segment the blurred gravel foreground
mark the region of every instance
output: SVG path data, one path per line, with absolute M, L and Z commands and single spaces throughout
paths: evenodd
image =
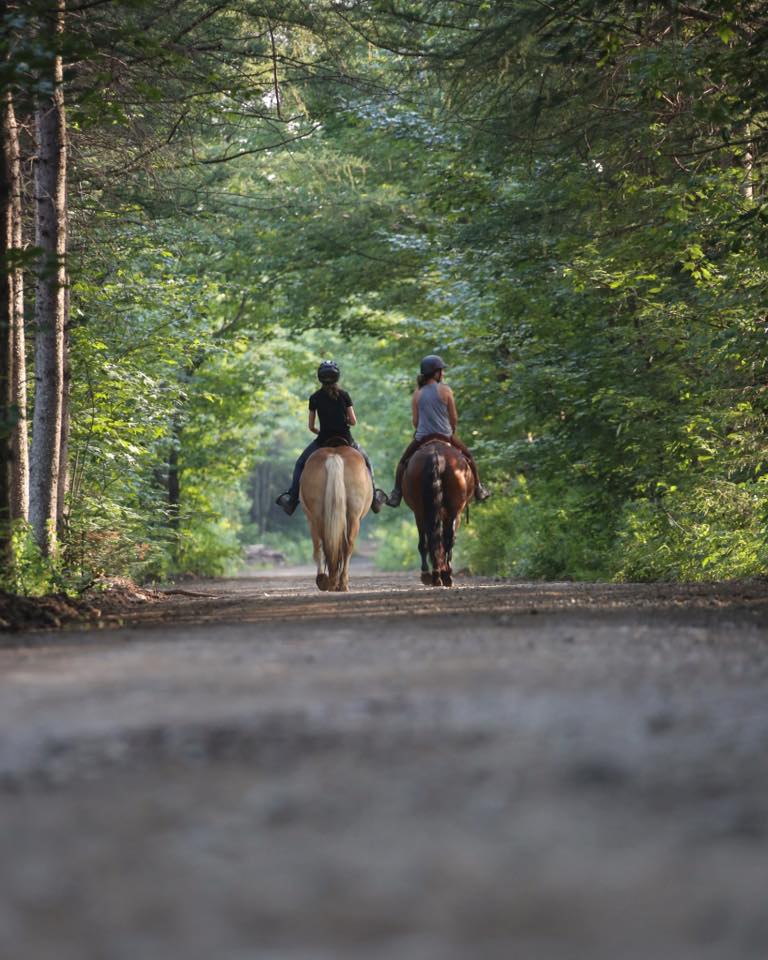
M 452 591 L 421 588 L 413 575 L 384 576 L 358 572 L 349 595 L 320 595 L 307 572 L 199 584 L 108 629 L 14 634 L 0 650 L 0 956 L 14 960 L 651 960 L 765 960 L 768 945 L 768 589 L 764 583 L 680 587 L 502 583 L 464 578 Z

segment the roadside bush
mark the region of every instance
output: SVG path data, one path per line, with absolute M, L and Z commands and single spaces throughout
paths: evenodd
M 206 518 L 196 518 L 183 526 L 179 536 L 175 567 L 178 571 L 199 576 L 219 576 L 234 575 L 242 566 L 243 548 L 238 540 L 236 524 L 225 517 L 210 516 Z
M 172 564 L 173 541 L 165 515 L 156 508 L 154 522 L 148 523 L 144 510 L 119 503 L 105 496 L 81 495 L 68 517 L 63 539 L 63 552 L 68 570 L 83 583 L 100 576 L 128 577 L 139 582 L 166 579 Z
M 596 580 L 608 575 L 606 557 L 613 540 L 613 522 L 605 510 L 598 510 L 586 491 L 563 484 L 549 484 L 535 491 L 520 477 L 510 495 L 492 498 L 481 508 L 470 508 L 471 522 L 461 535 L 463 554 L 472 572 L 489 575 L 551 580 L 562 579 Z
M 0 571 L 0 590 L 24 596 L 41 596 L 54 590 L 61 590 L 63 586 L 61 582 L 61 572 L 58 564 L 51 559 L 42 557 L 33 535 L 31 526 L 26 521 L 16 521 L 11 536 L 11 550 L 12 562 Z
M 624 511 L 613 554 L 614 578 L 622 580 L 712 580 L 764 575 L 768 561 L 765 528 L 768 508 L 768 477 L 755 482 L 733 483 L 721 480 L 711 480 L 686 490 L 672 490 L 658 501 L 643 500 L 628 505 Z
M 397 571 L 418 568 L 420 562 L 418 550 L 418 536 L 414 519 L 411 513 L 406 509 L 405 515 L 400 515 L 390 518 L 384 518 L 384 522 L 375 527 L 373 537 L 378 544 L 374 562 L 378 569 L 385 571 Z

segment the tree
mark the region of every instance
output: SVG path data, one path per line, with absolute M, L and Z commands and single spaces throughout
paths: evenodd
M 30 518 L 37 541 L 44 555 L 55 555 L 57 546 L 57 522 L 64 420 L 64 389 L 67 265 L 67 132 L 64 105 L 62 52 L 55 51 L 46 80 L 47 94 L 41 91 L 36 112 L 37 155 L 35 161 L 36 240 L 39 253 L 35 307 L 36 328 L 35 345 L 35 398 L 30 471 Z M 48 11 L 55 36 L 63 38 L 65 21 L 65 0 L 54 0 Z
M 15 6 L 4 2 L 0 6 L 0 22 L 3 26 L 4 37 L 2 65 L 2 96 L 1 111 L 2 161 L 0 167 L 0 541 L 6 542 L 13 520 L 28 518 L 28 464 L 26 418 L 26 365 L 24 319 L 22 210 L 22 186 L 19 135 L 14 102 L 14 91 L 17 85 L 17 61 L 21 58 L 19 50 L 14 50 L 13 21 L 19 16 Z
M 8 92 L 0 106 L 2 110 L 2 155 L 0 159 L 0 253 L 2 260 L 0 271 L 0 551 L 5 554 L 10 537 L 11 505 L 11 467 L 12 455 L 11 436 L 14 409 L 12 388 L 13 380 L 13 332 L 16 322 L 15 313 L 14 274 L 10 262 L 14 247 L 13 180 L 13 149 L 11 135 L 13 127 L 11 121 L 12 103 Z

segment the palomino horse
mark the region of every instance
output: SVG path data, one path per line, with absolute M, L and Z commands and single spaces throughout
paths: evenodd
M 321 447 L 309 457 L 302 474 L 300 486 L 300 499 L 309 523 L 317 568 L 316 582 L 319 589 L 327 591 L 348 591 L 349 563 L 362 518 L 369 511 L 373 494 L 372 482 L 363 456 L 351 446 Z
M 462 513 L 474 495 L 474 482 L 471 470 L 462 452 L 445 441 L 436 440 L 427 443 L 416 451 L 408 462 L 403 485 L 403 497 L 415 516 L 419 535 L 419 549 L 421 556 L 421 580 L 426 585 L 451 587 L 452 583 L 451 555 Z M 426 559 L 431 561 L 431 573 Z

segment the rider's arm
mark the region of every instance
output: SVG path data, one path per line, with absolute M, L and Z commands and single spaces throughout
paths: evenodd
M 412 397 L 412 420 L 414 428 L 418 428 L 419 412 L 418 404 L 419 390 L 416 390 Z
M 346 417 L 348 425 L 352 426 L 356 425 L 357 421 L 355 413 L 353 408 L 351 405 L 346 408 Z
M 315 427 L 316 415 L 316 410 L 310 410 L 308 417 L 308 428 L 311 432 L 315 434 L 319 434 L 319 430 Z
M 450 387 L 446 385 L 440 385 L 441 391 L 443 394 L 443 398 L 447 406 L 447 410 L 450 424 L 451 424 L 452 433 L 455 433 L 458 421 L 458 414 L 453 393 Z

